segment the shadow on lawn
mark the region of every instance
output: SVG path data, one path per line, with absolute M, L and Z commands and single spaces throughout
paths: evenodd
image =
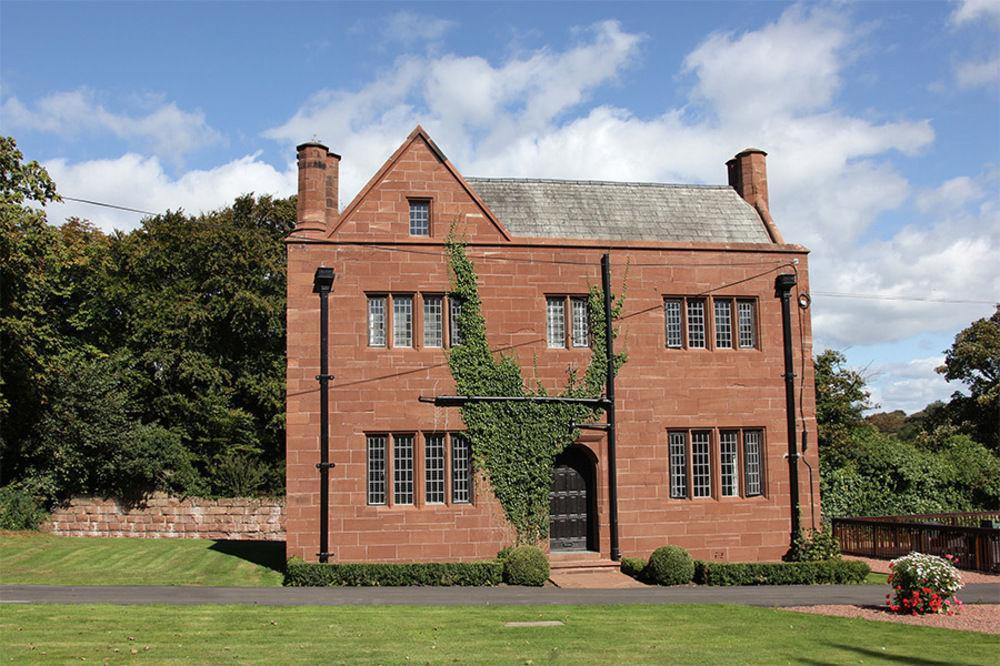
M 217 540 L 208 549 L 243 559 L 252 563 L 269 568 L 280 573 L 285 573 L 285 541 L 218 540 Z
M 891 654 L 884 651 L 850 645 L 826 642 L 827 646 L 849 651 L 869 659 L 896 662 L 921 666 L 976 666 L 968 662 L 962 662 L 949 659 L 944 661 L 940 660 Z M 826 665 L 826 663 L 810 660 L 805 663 Z

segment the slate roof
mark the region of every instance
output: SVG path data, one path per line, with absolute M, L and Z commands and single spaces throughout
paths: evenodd
M 538 179 L 483 178 L 467 177 L 467 181 L 514 236 L 602 240 L 641 240 L 728 243 L 772 243 L 759 214 L 730 187 L 718 186 Z

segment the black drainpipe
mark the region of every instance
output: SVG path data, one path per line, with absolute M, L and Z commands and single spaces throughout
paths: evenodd
M 314 276 L 314 293 L 318 293 L 320 298 L 320 374 L 316 376 L 320 386 L 320 461 L 316 466 L 320 471 L 320 506 L 319 563 L 327 563 L 329 559 L 329 471 L 334 465 L 329 462 L 329 383 L 333 376 L 329 374 L 329 350 L 328 299 L 335 276 L 332 268 L 318 267 Z
M 607 427 L 607 442 L 609 489 L 609 518 L 611 559 L 618 562 L 621 556 L 619 544 L 617 486 L 616 457 L 616 422 L 615 399 L 615 366 L 611 300 L 610 259 L 609 254 L 604 254 L 601 261 L 602 269 L 602 284 L 604 301 L 606 361 L 606 393 L 607 405 L 606 409 Z
M 792 274 L 783 274 L 776 277 L 776 291 L 781 300 L 784 353 L 787 430 L 791 515 L 791 536 L 793 541 L 797 536 L 800 528 L 800 514 L 798 468 L 798 459 L 795 406 L 793 347 L 791 319 L 790 293 L 796 284 L 796 276 Z

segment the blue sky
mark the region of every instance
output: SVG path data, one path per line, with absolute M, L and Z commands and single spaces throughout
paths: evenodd
M 994 302 L 1000 294 L 1000 0 L 958 2 L 866 3 L 336 3 L 1 3 L 0 8 L 0 131 L 14 135 L 27 156 L 47 164 L 64 194 L 156 211 L 181 207 L 192 212 L 220 207 L 244 191 L 290 195 L 295 189 L 294 144 L 316 136 L 344 156 L 341 201 L 346 202 L 417 122 L 422 123 L 464 173 L 474 175 L 568 177 L 723 183 L 725 159 L 749 144 L 768 149 L 772 211 L 787 240 L 810 246 L 813 291 Z M 992 311 L 991 305 L 850 299 L 815 294 L 813 314 L 817 345 L 844 349 L 853 365 L 867 368 L 881 406 L 912 411 L 955 390 L 932 371 L 957 330 Z M 72 214 L 89 218 L 106 228 L 132 228 L 138 216 L 69 203 L 50 208 L 51 222 Z

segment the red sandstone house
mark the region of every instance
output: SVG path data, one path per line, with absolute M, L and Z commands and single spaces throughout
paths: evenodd
M 620 291 L 628 262 L 627 295 L 616 348 L 630 354 L 616 381 L 618 537 L 622 556 L 644 556 L 665 543 L 683 546 L 696 558 L 747 561 L 777 559 L 788 549 L 792 522 L 791 469 L 798 473 L 803 525 L 818 520 L 818 452 L 813 445 L 790 467 L 782 305 L 775 278 L 798 273 L 789 311 L 795 378 L 792 431 L 815 433 L 809 310 L 796 306 L 795 295 L 808 293 L 807 249 L 784 242 L 769 213 L 764 152 L 747 149 L 728 162 L 729 186 L 464 177 L 418 126 L 343 211 L 338 205 L 338 156 L 316 142 L 298 146 L 298 224 L 288 239 L 287 494 L 287 554 L 315 562 L 320 552 L 321 505 L 320 300 L 313 288 L 318 267 L 331 268 L 335 278 L 329 298 L 329 472 L 328 549 L 330 562 L 457 561 L 492 558 L 514 534 L 483 477 L 474 470 L 459 411 L 419 402 L 417 397 L 455 393 L 445 354 L 461 338 L 451 323 L 450 278 L 444 243 L 451 229 L 467 241 L 467 252 L 476 266 L 490 347 L 517 355 L 522 367 L 554 392 L 565 385 L 567 366 L 585 367 L 589 353 L 585 294 L 601 281 L 600 255 L 610 253 L 614 291 Z M 610 557 L 608 452 L 605 432 L 588 431 L 555 462 L 550 550 L 591 550 Z

